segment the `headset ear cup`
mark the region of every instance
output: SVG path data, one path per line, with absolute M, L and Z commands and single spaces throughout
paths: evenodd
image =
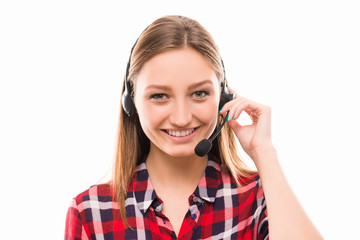
M 220 100 L 219 109 L 222 109 L 225 104 L 230 101 L 234 99 L 234 95 L 233 93 L 225 94 L 227 93 L 222 93 L 221 96 Z
M 124 92 L 122 98 L 122 105 L 125 112 L 126 112 L 129 117 L 131 117 L 135 114 L 136 110 L 135 105 L 132 98 L 131 97 L 131 92 L 132 91 L 128 90 L 132 88 L 126 78 L 125 81 L 125 87 Z
M 235 98 L 235 94 L 233 93 L 229 93 L 228 89 L 226 85 L 226 83 L 221 83 L 221 85 L 222 89 L 220 98 L 219 109 L 222 109 L 225 104 L 230 101 L 234 99 Z
M 130 117 L 134 116 L 136 111 L 135 108 L 134 104 L 131 98 L 129 97 L 127 97 L 123 96 L 123 108 L 125 112 L 126 112 L 129 117 Z
M 128 80 L 129 72 L 130 68 L 131 58 L 133 51 L 140 37 L 136 40 L 136 41 L 132 47 L 127 65 L 126 71 L 124 91 L 122 98 L 122 105 L 124 110 L 127 114 L 130 117 L 134 116 L 137 113 L 135 105 L 133 100 L 131 96 L 132 88 L 129 81 Z M 150 25 L 143 30 L 143 31 L 140 36 L 147 30 Z

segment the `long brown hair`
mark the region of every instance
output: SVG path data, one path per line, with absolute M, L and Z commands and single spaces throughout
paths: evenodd
M 191 47 L 203 55 L 212 65 L 219 81 L 224 81 L 224 73 L 220 55 L 217 47 L 211 35 L 206 31 L 204 27 L 194 20 L 183 16 L 165 16 L 154 21 L 141 35 L 132 53 L 128 79 L 133 89 L 135 89 L 137 76 L 145 62 L 156 55 L 169 50 L 176 49 L 180 49 L 184 47 Z M 130 118 L 121 107 L 119 119 L 117 141 L 114 163 L 113 167 L 112 186 L 115 201 L 119 202 L 121 218 L 126 226 L 129 226 L 126 219 L 125 202 L 128 185 L 132 178 L 136 166 L 142 158 L 149 153 L 150 147 L 150 141 L 144 133 L 141 127 L 137 114 Z M 239 185 L 238 178 L 247 177 L 255 172 L 250 170 L 239 157 L 239 154 L 235 139 L 234 134 L 230 127 L 226 124 L 221 131 L 210 152 L 218 158 L 224 168 L 227 169 Z M 218 123 L 215 130 L 219 129 L 220 121 L 221 117 L 219 116 Z M 123 86 L 122 93 L 124 90 L 124 81 Z

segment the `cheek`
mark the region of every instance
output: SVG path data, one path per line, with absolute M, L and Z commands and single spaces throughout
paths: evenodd
M 140 107 L 138 110 L 139 119 L 142 127 L 146 133 L 147 129 L 151 129 L 155 128 L 160 127 L 161 122 L 164 120 L 165 115 L 164 111 L 161 111 L 150 104 L 143 103 L 139 105 Z
M 204 105 L 199 105 L 194 108 L 194 112 L 198 119 L 203 122 L 206 123 L 215 125 L 217 121 L 218 111 L 218 104 L 216 100 L 216 99 L 213 101 L 211 101 Z

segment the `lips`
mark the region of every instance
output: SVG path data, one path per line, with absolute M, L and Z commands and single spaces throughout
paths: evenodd
M 175 137 L 185 137 L 192 134 L 198 127 L 194 128 L 190 128 L 181 130 L 167 129 L 163 129 L 163 131 L 167 133 L 169 135 Z
M 192 140 L 196 135 L 198 131 L 199 127 L 195 127 L 197 128 L 189 128 L 180 130 L 168 129 L 162 129 L 164 136 L 172 142 L 178 144 L 183 144 L 190 143 Z M 178 136 L 174 136 L 170 134 L 174 134 L 174 133 L 180 135 Z M 186 135 L 187 134 L 189 135 Z

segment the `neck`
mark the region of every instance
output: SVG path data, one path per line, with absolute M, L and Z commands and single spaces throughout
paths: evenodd
M 189 188 L 194 190 L 198 184 L 203 173 L 207 165 L 208 156 L 200 157 L 195 154 L 189 156 L 177 157 L 172 156 L 165 153 L 161 151 L 157 151 L 151 148 L 146 161 L 147 170 L 148 170 L 151 181 L 155 188 L 160 188 L 164 189 L 169 188 Z

